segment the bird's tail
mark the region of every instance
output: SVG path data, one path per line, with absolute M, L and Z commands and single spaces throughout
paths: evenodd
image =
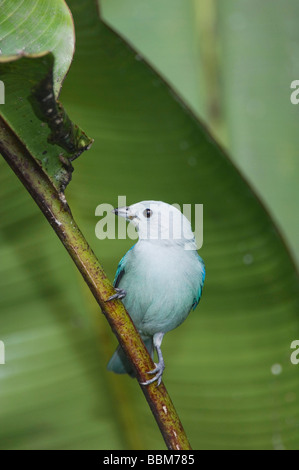
M 111 358 L 107 366 L 107 369 L 114 372 L 118 374 L 122 374 L 126 373 L 130 375 L 130 376 L 134 378 L 135 374 L 125 354 L 120 346 L 118 346 L 115 352 Z M 146 347 L 153 360 L 154 353 L 153 337 L 149 338 L 143 339 Z

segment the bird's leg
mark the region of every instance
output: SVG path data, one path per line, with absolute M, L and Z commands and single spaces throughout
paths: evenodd
M 126 295 L 126 291 L 122 289 L 118 288 L 115 288 L 116 294 L 113 295 L 109 297 L 106 301 L 106 302 L 111 301 L 117 299 L 123 299 Z
M 141 383 L 143 385 L 148 385 L 156 381 L 157 381 L 157 386 L 161 385 L 162 377 L 165 367 L 165 365 L 161 349 L 162 340 L 163 340 L 164 333 L 160 332 L 161 333 L 156 333 L 153 337 L 153 342 L 156 349 L 159 361 L 158 364 L 154 363 L 156 367 L 152 370 L 147 373 L 151 375 L 154 374 L 156 375 L 151 379 L 150 379 L 145 382 Z

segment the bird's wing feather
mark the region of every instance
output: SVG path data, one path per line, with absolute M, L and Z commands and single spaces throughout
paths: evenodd
M 201 299 L 202 291 L 205 279 L 205 273 L 206 275 L 205 267 L 204 263 L 201 257 L 198 255 L 200 263 L 201 263 L 202 267 L 202 278 L 200 286 L 198 292 L 197 296 L 194 299 L 193 306 L 192 304 L 192 309 L 195 310 L 195 309 L 199 303 L 200 299 Z
M 125 267 L 128 257 L 128 255 L 135 245 L 133 245 L 123 257 L 120 261 L 118 265 L 114 280 L 113 284 L 116 289 L 118 287 L 121 280 L 125 273 Z
M 114 282 L 113 284 L 115 288 L 117 288 L 122 278 L 125 273 L 126 255 L 121 259 L 121 260 L 119 263 L 114 280 Z
M 199 302 L 201 298 L 202 290 L 202 285 L 199 290 L 198 294 L 196 298 L 194 298 L 194 303 L 193 301 L 192 309 L 195 310 L 195 309 L 199 303 Z

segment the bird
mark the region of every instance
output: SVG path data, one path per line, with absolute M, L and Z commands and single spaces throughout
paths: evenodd
M 165 334 L 179 326 L 196 307 L 201 299 L 205 276 L 205 265 L 197 250 L 196 241 L 189 220 L 173 205 L 160 201 L 149 201 L 137 202 L 129 206 L 121 207 L 112 210 L 117 216 L 125 218 L 133 224 L 138 234 L 138 240 L 123 257 L 118 265 L 114 281 L 115 294 L 109 297 L 107 301 L 121 299 L 144 342 L 149 353 L 153 360 L 155 349 L 159 360 L 154 369 L 149 371 L 150 379 L 141 384 L 148 385 L 155 382 L 158 387 L 161 383 L 165 365 L 161 347 L 162 341 Z M 126 373 L 135 378 L 133 369 L 122 348 L 118 346 L 107 366 L 108 370 L 120 374 Z

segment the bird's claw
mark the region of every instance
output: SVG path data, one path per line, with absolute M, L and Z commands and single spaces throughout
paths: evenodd
M 111 301 L 117 299 L 123 299 L 126 295 L 126 291 L 122 289 L 118 288 L 115 288 L 116 294 L 113 295 L 109 297 L 106 301 L 106 302 Z
M 141 383 L 141 385 L 149 385 L 157 381 L 157 387 L 161 384 L 163 372 L 164 372 L 165 366 L 164 362 L 158 363 L 157 365 L 155 362 L 155 366 L 157 366 L 152 370 L 147 373 L 151 375 L 156 374 L 153 378 Z

